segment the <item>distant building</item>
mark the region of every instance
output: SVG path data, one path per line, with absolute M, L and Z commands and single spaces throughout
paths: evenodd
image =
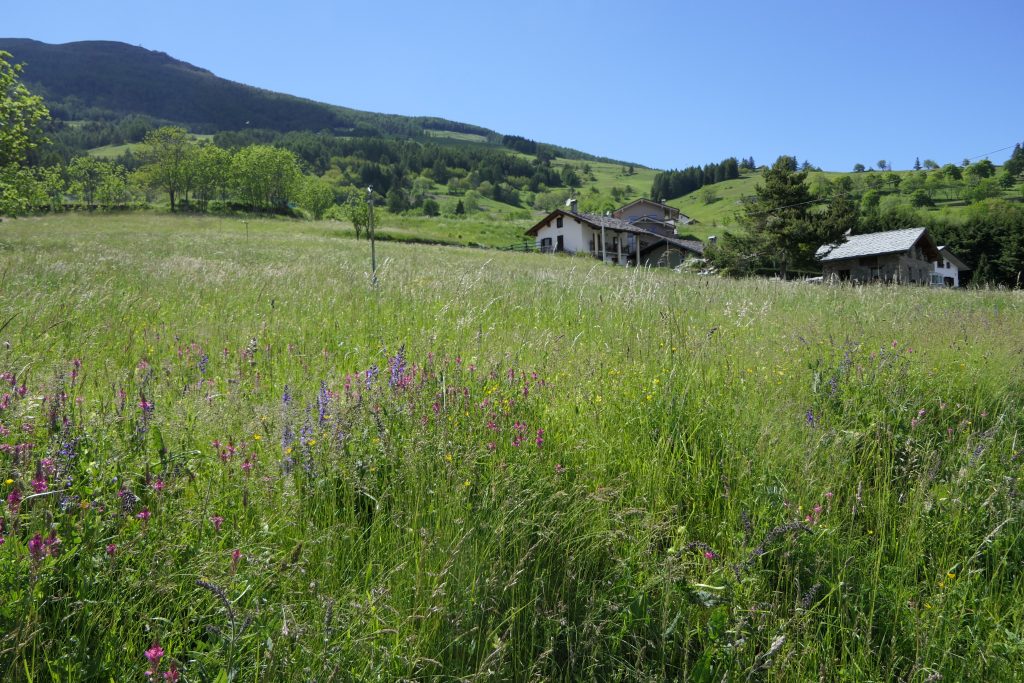
M 675 237 L 674 228 L 670 234 L 666 225 L 675 218 L 661 214 L 660 224 L 647 222 L 650 227 L 642 227 L 622 218 L 583 213 L 578 212 L 574 201 L 568 209 L 556 209 L 528 230 L 526 234 L 534 238 L 540 251 L 548 253 L 562 252 L 576 254 L 587 254 L 614 264 L 627 265 L 677 266 L 690 256 L 703 256 L 703 244 L 696 240 L 686 240 Z M 652 229 L 659 224 L 659 230 Z
M 938 248 L 940 259 L 935 262 L 934 269 L 932 276 L 932 285 L 939 286 L 957 288 L 960 286 L 959 274 L 963 271 L 968 271 L 971 269 L 954 255 L 944 246 L 939 246 Z
M 873 282 L 886 282 L 930 285 L 935 263 L 944 258 L 925 227 L 849 236 L 841 243 L 821 246 L 816 253 L 816 258 L 822 265 L 824 279 L 864 283 Z
M 677 224 L 687 225 L 696 222 L 678 209 L 646 198 L 642 198 L 634 201 L 612 212 L 613 217 L 649 231 L 671 237 L 677 236 Z

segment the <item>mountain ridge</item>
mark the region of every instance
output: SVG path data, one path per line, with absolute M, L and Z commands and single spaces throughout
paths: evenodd
M 53 45 L 29 38 L 0 38 L 0 50 L 12 53 L 14 63 L 24 63 L 23 80 L 33 91 L 43 96 L 57 119 L 68 120 L 140 115 L 183 125 L 200 134 L 256 128 L 280 131 L 325 131 L 344 136 L 387 136 L 423 139 L 438 131 L 476 135 L 484 139 L 480 144 L 500 146 L 504 135 L 486 127 L 435 117 L 370 112 L 273 91 L 223 78 L 210 71 L 162 52 L 117 41 L 77 41 Z M 556 145 L 546 145 L 563 157 L 585 160 L 623 162 Z

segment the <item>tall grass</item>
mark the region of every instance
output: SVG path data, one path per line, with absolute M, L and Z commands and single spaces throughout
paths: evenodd
M 392 244 L 380 245 L 379 287 L 371 286 L 365 245 L 314 226 L 254 222 L 249 237 L 216 220 L 64 216 L 4 223 L 0 232 L 0 355 L 5 509 L 0 554 L 0 672 L 9 680 L 171 678 L 186 680 L 723 680 L 1007 680 L 1017 678 L 1022 655 L 1021 346 L 1024 301 L 1018 293 L 896 288 L 827 288 L 781 282 L 709 280 L 664 271 L 605 267 L 585 259 Z

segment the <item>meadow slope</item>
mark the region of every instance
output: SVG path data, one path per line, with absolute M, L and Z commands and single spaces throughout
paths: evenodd
M 605 266 L 585 258 L 379 243 L 379 285 L 370 285 L 367 245 L 319 224 L 254 221 L 247 241 L 235 221 L 130 215 L 36 217 L 0 223 L 0 465 L 4 499 L 0 552 L 0 676 L 5 680 L 122 680 L 181 675 L 182 680 L 940 680 L 1020 679 L 1024 625 L 1021 472 L 1024 300 L 1019 292 L 827 287 L 762 280 L 737 281 Z

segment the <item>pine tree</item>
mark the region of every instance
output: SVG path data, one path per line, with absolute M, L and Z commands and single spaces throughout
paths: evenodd
M 823 243 L 835 241 L 848 227 L 848 220 L 825 223 L 809 215 L 812 199 L 805 172 L 796 172 L 797 160 L 790 156 L 780 156 L 770 169 L 763 173 L 764 182 L 756 187 L 757 202 L 748 206 L 740 220 L 749 236 L 748 246 L 756 251 L 758 258 L 770 260 L 784 280 L 791 267 L 812 266 L 815 250 Z M 836 210 L 845 217 L 848 213 L 845 207 L 837 206 Z
M 1017 176 L 1024 172 L 1024 151 L 1020 143 L 1016 144 L 1009 160 L 1004 165 L 1004 169 L 1012 176 Z
M 915 162 L 913 167 L 915 171 L 918 171 L 922 169 L 921 163 L 919 157 L 915 157 Z

